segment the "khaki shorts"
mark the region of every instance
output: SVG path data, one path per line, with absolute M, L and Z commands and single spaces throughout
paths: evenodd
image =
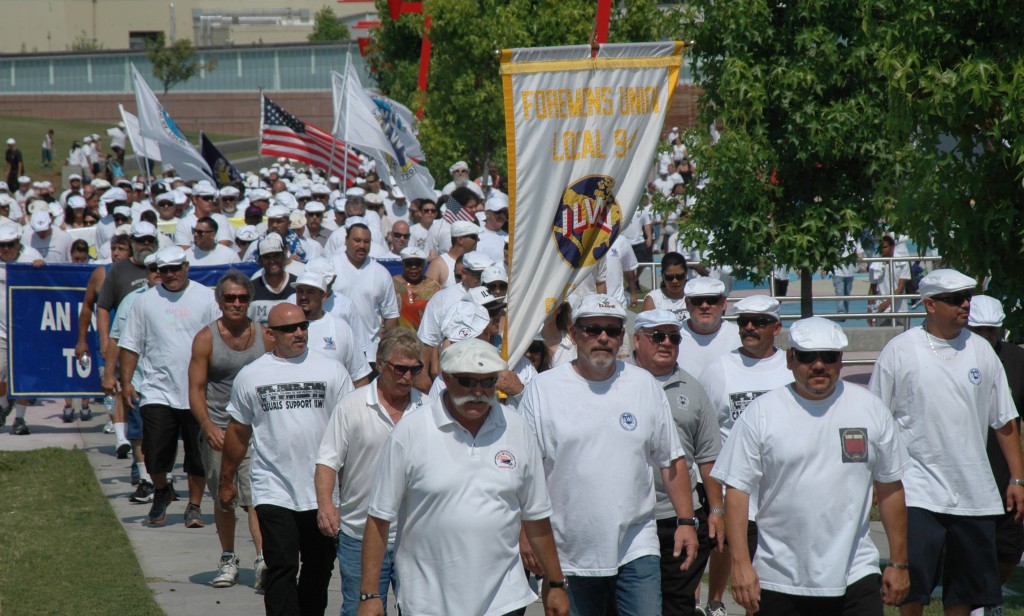
M 217 510 L 224 511 L 219 505 L 219 479 L 221 467 L 222 453 L 211 448 L 203 432 L 198 435 L 200 453 L 206 476 L 207 488 Z M 236 504 L 244 508 L 250 507 L 252 503 L 252 496 L 250 476 L 251 442 L 237 471 L 236 478 L 237 493 Z

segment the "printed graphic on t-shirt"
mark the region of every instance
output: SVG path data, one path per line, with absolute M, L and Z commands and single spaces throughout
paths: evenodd
M 322 381 L 309 382 L 283 383 L 259 386 L 255 388 L 263 411 L 267 412 L 279 410 L 306 409 L 325 409 L 325 403 L 327 383 Z
M 840 428 L 840 433 L 842 449 L 842 463 L 860 463 L 867 462 L 868 457 L 867 442 L 867 428 Z
M 730 415 L 732 420 L 735 421 L 740 417 L 745 409 L 749 404 L 768 390 L 762 390 L 760 391 L 734 392 L 729 394 L 730 408 Z
M 515 456 L 507 450 L 501 450 L 495 456 L 494 461 L 497 468 L 506 469 L 515 469 L 517 464 Z

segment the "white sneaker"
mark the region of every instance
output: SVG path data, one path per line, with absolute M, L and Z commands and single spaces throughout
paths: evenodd
M 115 434 L 115 429 L 112 420 L 108 419 L 102 431 L 106 434 Z
M 256 559 L 254 565 L 254 570 L 255 578 L 254 589 L 259 590 L 264 588 L 267 568 L 262 553 Z
M 237 583 L 239 568 L 239 559 L 236 554 L 229 552 L 222 553 L 218 569 L 218 575 L 212 580 L 212 586 L 216 588 L 223 588 L 232 586 Z

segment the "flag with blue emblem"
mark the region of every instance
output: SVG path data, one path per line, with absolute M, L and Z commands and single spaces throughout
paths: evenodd
M 243 181 L 242 177 L 235 167 L 231 163 L 209 139 L 206 135 L 201 133 L 201 152 L 202 156 L 212 170 L 214 179 L 218 188 L 230 185 L 234 185 Z

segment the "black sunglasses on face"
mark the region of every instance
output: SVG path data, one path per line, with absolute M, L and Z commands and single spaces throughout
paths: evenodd
M 276 326 L 268 326 L 271 330 L 284 333 L 293 333 L 300 329 L 306 331 L 309 327 L 309 321 L 307 320 L 295 323 Z
M 577 326 L 580 331 L 591 337 L 598 337 L 602 332 L 606 333 L 610 338 L 615 338 L 623 334 L 624 328 L 618 325 L 610 325 L 606 326 L 594 325 L 587 325 L 585 326 Z
M 178 264 L 176 265 L 158 266 L 158 270 L 160 274 L 175 273 L 180 272 L 184 268 L 184 264 Z
M 681 281 L 685 280 L 687 275 L 684 273 L 682 274 L 663 274 L 663 279 L 666 281 Z
M 392 232 L 392 236 L 401 239 L 408 239 L 411 237 L 411 233 L 404 233 Z
M 756 328 L 760 329 L 772 324 L 776 323 L 776 320 L 768 316 L 754 317 L 739 316 L 737 319 L 737 323 L 740 328 L 744 328 L 752 324 Z
M 969 301 L 973 298 L 973 293 L 967 292 L 958 292 L 960 293 L 938 295 L 932 296 L 931 299 L 936 300 L 951 306 L 961 306 L 965 301 Z
M 803 351 L 798 349 L 794 349 L 794 354 L 797 361 L 803 364 L 811 364 L 819 359 L 826 364 L 834 364 L 841 360 L 841 351 Z
M 400 365 L 389 361 L 383 362 L 387 364 L 399 375 L 403 375 L 410 373 L 414 376 L 420 374 L 425 366 L 421 363 L 412 366 L 404 365 Z
M 486 283 L 486 288 L 493 293 L 496 290 L 503 291 L 507 291 L 508 287 L 508 283 L 498 282 Z
M 243 303 L 247 303 L 251 300 L 249 294 L 224 294 L 222 298 L 225 304 Z
M 670 333 L 662 331 L 656 331 L 652 332 L 641 332 L 646 336 L 655 344 L 661 344 L 667 339 L 672 346 L 680 344 L 681 340 L 681 334 L 674 332 Z
M 687 300 L 696 307 L 704 305 L 717 305 L 723 300 L 723 296 L 719 295 L 714 296 L 700 296 L 688 297 Z
M 7 249 L 12 248 L 18 245 L 19 241 L 12 241 L 8 242 L 4 242 L 0 243 L 0 248 Z
M 456 376 L 454 377 L 460 386 L 470 389 L 480 386 L 485 389 L 493 388 L 496 383 L 498 377 L 489 377 L 478 379 L 465 376 Z

